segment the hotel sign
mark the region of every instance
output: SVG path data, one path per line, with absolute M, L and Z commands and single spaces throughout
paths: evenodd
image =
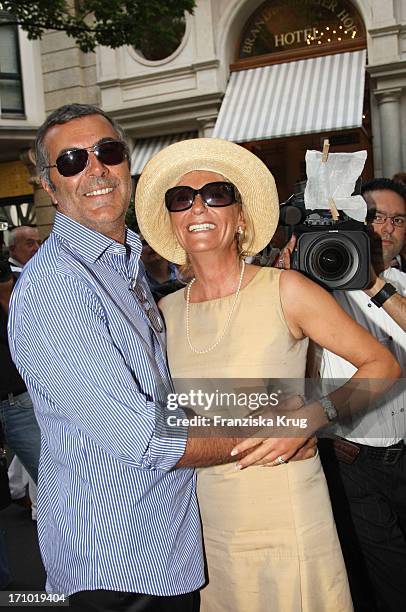
M 365 36 L 364 26 L 361 17 L 349 0 L 269 0 L 262 4 L 249 20 L 244 30 L 239 51 L 240 59 L 271 53 L 311 47 L 325 47 L 332 43 L 341 44 L 359 39 Z

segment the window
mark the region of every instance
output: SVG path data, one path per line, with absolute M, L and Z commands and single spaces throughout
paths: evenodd
M 152 61 L 156 61 L 164 59 L 168 57 L 174 53 L 181 43 L 185 33 L 186 21 L 184 17 L 178 18 L 173 18 L 163 15 L 160 19 L 156 20 L 156 25 L 159 26 L 159 37 L 154 28 L 153 24 L 151 24 L 150 30 L 141 41 L 136 51 L 142 58 Z
M 0 111 L 1 115 L 24 115 L 24 106 L 22 88 L 21 72 L 20 61 L 17 24 L 13 23 L 14 18 L 6 13 L 0 11 Z

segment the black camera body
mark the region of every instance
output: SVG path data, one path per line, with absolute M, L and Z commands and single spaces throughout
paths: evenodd
M 297 239 L 296 245 L 291 258 L 291 268 L 301 272 L 328 290 L 352 290 L 365 288 L 370 283 L 370 244 L 367 227 L 364 223 L 351 219 L 343 211 L 339 211 L 339 219 L 334 221 L 329 210 L 307 210 L 304 205 L 303 194 L 292 196 L 281 210 L 281 224 L 290 226 Z

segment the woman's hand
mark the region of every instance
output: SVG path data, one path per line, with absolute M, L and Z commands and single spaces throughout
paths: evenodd
M 312 457 L 316 454 L 317 448 L 317 439 L 314 435 L 313 437 L 307 439 L 305 444 L 289 459 L 290 462 L 308 459 Z M 265 467 L 274 467 L 281 464 L 277 461 L 274 461 L 270 463 L 261 463 L 259 464 Z M 281 455 L 283 459 L 285 459 L 285 455 Z
M 299 460 L 313 456 L 315 452 L 316 439 L 314 437 L 294 435 L 300 431 L 292 418 L 292 424 L 283 425 L 286 436 L 282 437 L 269 437 L 269 429 L 262 431 L 262 437 L 257 433 L 252 436 L 238 443 L 231 452 L 232 456 L 245 452 L 245 456 L 238 461 L 237 466 L 240 469 L 255 465 L 277 465 L 290 460 Z M 277 414 L 281 416 L 285 414 L 289 416 L 286 421 L 295 416 L 294 412 L 304 407 L 304 400 L 302 396 L 298 395 L 293 395 L 278 406 Z M 303 410 L 301 414 L 303 417 Z
M 316 440 L 314 437 L 310 438 L 296 437 L 290 438 L 285 437 L 281 438 L 268 438 L 264 439 L 254 438 L 249 438 L 238 444 L 233 450 L 234 454 L 244 453 L 248 450 L 253 449 L 254 450 L 238 461 L 237 468 L 242 469 L 252 466 L 275 466 L 293 460 L 301 460 L 313 456 L 315 453 Z M 282 459 L 278 460 L 279 456 Z

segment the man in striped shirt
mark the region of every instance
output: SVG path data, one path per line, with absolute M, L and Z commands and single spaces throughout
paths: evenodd
M 22 273 L 10 310 L 10 345 L 14 360 L 29 389 L 42 434 L 39 481 L 38 528 L 41 552 L 47 573 L 47 591 L 73 595 L 71 604 L 80 609 L 137 609 L 194 611 L 198 605 L 196 592 L 204 581 L 200 528 L 193 469 L 173 469 L 185 452 L 186 430 L 170 436 L 156 428 L 156 411 L 172 388 L 166 364 L 163 329 L 139 265 L 141 246 L 138 236 L 125 229 L 125 214 L 132 194 L 128 152 L 121 129 L 99 110 L 85 105 L 70 105 L 55 111 L 38 131 L 37 158 L 43 184 L 57 208 L 53 231 L 34 260 Z

